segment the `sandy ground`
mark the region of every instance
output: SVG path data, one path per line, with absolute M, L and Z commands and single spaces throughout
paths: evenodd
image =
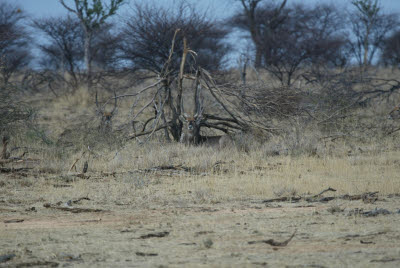
M 378 200 L 372 203 L 365 203 L 361 200 L 353 201 L 338 199 L 327 202 L 276 202 L 266 203 L 261 199 L 237 200 L 211 203 L 183 202 L 150 202 L 145 205 L 132 202 L 126 204 L 107 200 L 85 199 L 71 204 L 55 203 L 56 197 L 43 192 L 43 188 L 36 184 L 32 190 L 12 188 L 3 182 L 0 200 L 0 267 L 23 267 L 40 266 L 61 267 L 65 266 L 88 267 L 255 267 L 259 266 L 276 267 L 400 267 L 400 195 L 378 195 Z M 390 214 L 381 213 L 375 216 L 369 216 L 363 213 L 376 209 L 387 209 Z M 73 208 L 101 209 L 103 211 L 72 213 Z M 91 191 L 89 197 L 96 192 L 96 185 L 87 179 L 86 184 Z M 282 242 L 290 238 L 295 233 L 286 246 L 274 246 L 267 243 Z M 165 185 L 161 184 L 155 185 L 161 190 Z M 65 206 L 69 211 L 60 210 Z M 323 196 L 333 196 L 330 192 Z

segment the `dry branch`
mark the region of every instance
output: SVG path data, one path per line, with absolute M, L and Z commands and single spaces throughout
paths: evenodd
M 9 142 L 9 137 L 7 136 L 3 136 L 2 141 L 2 156 L 1 154 L 2 159 L 8 159 L 9 155 L 9 153 L 7 151 L 7 146 Z
M 20 223 L 26 221 L 23 219 L 12 219 L 10 220 L 5 220 L 2 222 L 7 223 Z
M 163 232 L 149 233 L 150 234 L 142 235 L 138 238 L 140 239 L 157 238 L 160 238 L 168 236 L 170 232 L 166 231 Z
M 216 87 L 215 83 L 212 78 L 210 74 L 205 70 L 200 68 L 201 77 L 203 78 L 201 81 L 203 86 L 208 89 L 211 94 L 214 98 L 223 108 L 231 117 L 235 122 L 236 123 L 241 126 L 244 125 L 243 123 L 238 120 L 234 114 L 230 111 L 225 104 L 226 103 L 221 101 L 221 100 L 214 91 L 214 89 L 218 89 L 218 87 Z M 222 95 L 220 94 L 219 94 L 220 96 Z
M 150 134 L 155 132 L 156 131 L 167 128 L 168 126 L 169 128 L 169 124 L 167 123 L 168 124 L 164 124 L 149 131 L 142 132 L 135 135 L 129 136 L 128 139 L 132 139 L 142 136 Z
M 374 203 L 378 198 L 377 196 L 378 192 L 368 192 L 361 194 L 356 195 L 352 195 L 344 194 L 346 195 L 337 196 L 321 197 L 321 195 L 329 191 L 331 191 L 335 192 L 336 190 L 330 187 L 329 187 L 318 194 L 310 196 L 285 197 L 276 198 L 263 200 L 262 203 L 283 202 L 284 202 L 288 201 L 292 203 L 296 203 L 301 201 L 312 202 L 329 202 L 329 201 L 341 199 L 342 200 L 363 200 L 364 203 Z
M 318 194 L 317 194 L 312 197 L 318 197 L 325 193 L 329 191 L 336 192 L 337 190 L 330 187 L 328 187 L 328 188 L 322 191 Z
M 10 168 L 0 167 L 0 173 L 7 173 L 22 172 L 27 171 L 33 169 L 33 168 L 24 167 L 18 168 Z
M 284 241 L 280 242 L 276 241 L 273 239 L 264 240 L 254 241 L 249 241 L 248 244 L 252 244 L 263 243 L 268 244 L 272 246 L 280 247 L 284 247 L 288 245 L 288 243 L 292 240 L 295 235 L 297 230 L 291 235 L 291 237 L 290 238 Z
M 111 101 L 114 100 L 121 98 L 130 97 L 134 97 L 139 95 L 143 93 L 147 90 L 152 88 L 155 87 L 163 81 L 161 80 L 158 81 L 142 89 L 135 93 L 130 94 L 126 94 L 112 97 L 107 100 L 103 105 L 103 107 Z
M 106 212 L 106 210 L 99 209 L 85 208 L 83 208 L 67 207 L 61 206 L 53 205 L 49 203 L 47 203 L 43 205 L 45 208 L 55 209 L 69 212 L 74 213 L 84 213 L 101 212 Z
M 268 199 L 262 201 L 262 203 L 266 203 L 279 202 L 284 202 L 288 201 L 292 203 L 296 203 L 303 199 L 302 197 L 282 197 L 278 198 Z
M 144 111 L 154 105 L 156 113 L 156 115 L 149 118 L 143 118 L 144 124 L 141 132 L 129 136 L 128 139 L 131 139 L 147 135 L 146 142 L 150 139 L 156 131 L 164 130 L 167 142 L 172 134 L 174 141 L 181 141 L 183 122 L 180 117 L 184 112 L 184 103 L 183 94 L 190 90 L 194 95 L 194 114 L 202 114 L 203 108 L 200 89 L 204 88 L 209 91 L 213 99 L 218 103 L 222 113 L 229 116 L 219 116 L 208 114 L 201 118 L 200 126 L 217 129 L 227 133 L 231 131 L 242 130 L 248 130 L 251 125 L 256 125 L 252 120 L 244 118 L 237 109 L 238 107 L 230 98 L 229 93 L 220 89 L 216 84 L 210 73 L 200 67 L 193 66 L 187 67 L 188 54 L 194 57 L 198 55 L 188 47 L 188 40 L 183 35 L 183 52 L 180 59 L 180 63 L 176 70 L 171 69 L 175 43 L 176 36 L 181 31 L 177 29 L 174 34 L 168 59 L 167 60 L 157 77 L 158 81 L 150 86 L 141 90 L 136 93 L 117 96 L 115 98 L 127 96 L 137 96 L 141 95 L 148 89 L 157 86 L 157 90 L 151 93 L 150 101 L 146 102 L 133 117 L 131 121 L 135 120 L 139 116 L 144 114 Z M 185 89 L 185 79 L 194 80 L 192 88 Z M 151 121 L 154 121 L 151 129 L 145 130 Z M 269 128 L 258 123 L 260 129 L 267 129 Z M 228 106 L 233 104 L 233 109 Z

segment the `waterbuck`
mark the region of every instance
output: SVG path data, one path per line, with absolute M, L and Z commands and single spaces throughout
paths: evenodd
M 197 113 L 193 116 L 188 116 L 185 112 L 181 119 L 184 124 L 183 130 L 181 135 L 180 142 L 188 145 L 203 145 L 213 147 L 218 147 L 219 149 L 232 147 L 234 143 L 232 139 L 229 135 L 211 136 L 201 136 L 200 131 L 201 121 L 202 119 L 201 110 L 200 113 Z

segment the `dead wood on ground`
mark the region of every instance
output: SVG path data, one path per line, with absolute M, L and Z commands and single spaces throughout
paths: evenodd
M 139 252 L 134 253 L 138 256 L 158 256 L 158 254 L 156 253 L 149 253 Z
M 367 192 L 362 194 L 352 195 L 348 195 L 348 194 L 337 196 L 321 197 L 321 195 L 329 191 L 336 192 L 336 190 L 330 187 L 329 187 L 318 194 L 310 196 L 300 196 L 286 197 L 282 197 L 270 199 L 263 200 L 262 203 L 283 202 L 287 202 L 296 203 L 301 201 L 314 202 L 329 202 L 329 201 L 341 199 L 342 200 L 350 200 L 352 201 L 357 200 L 361 200 L 365 203 L 373 203 L 378 200 L 378 195 L 377 197 L 378 192 Z
M 55 209 L 69 212 L 74 213 L 82 213 L 99 212 L 106 212 L 106 210 L 99 209 L 85 208 L 68 207 L 64 206 L 53 205 L 49 203 L 47 203 L 43 205 L 45 208 Z
M 195 173 L 195 169 L 190 167 L 188 167 L 184 166 L 180 164 L 178 165 L 167 165 L 157 166 L 149 168 L 143 169 L 136 169 L 129 172 L 136 173 L 149 173 L 162 172 L 163 175 L 168 175 L 166 172 L 172 172 L 172 174 L 168 174 L 170 175 L 174 175 L 173 174 L 185 172 L 185 173 L 189 173 L 193 174 L 194 171 Z
M 0 167 L 0 173 L 9 173 L 22 172 L 27 171 L 33 169 L 33 168 L 24 167 L 18 168 L 14 168 Z
M 12 219 L 8 220 L 4 220 L 4 223 L 19 223 L 24 222 L 24 219 Z
M 286 240 L 281 242 L 276 241 L 273 239 L 264 240 L 254 241 L 249 241 L 248 244 L 252 244 L 263 243 L 268 244 L 272 246 L 280 247 L 284 247 L 288 245 L 288 243 L 292 240 L 296 233 L 296 231 L 294 231 L 294 232 L 289 239 Z
M 155 238 L 160 238 L 168 236 L 170 232 L 166 231 L 163 232 L 151 233 L 144 235 L 142 235 L 138 238 L 142 239 Z

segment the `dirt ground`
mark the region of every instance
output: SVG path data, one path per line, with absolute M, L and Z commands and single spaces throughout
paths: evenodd
M 23 174 L 3 173 L 0 177 L 0 267 L 23 267 L 40 266 L 61 267 L 66 266 L 89 267 L 255 267 L 259 266 L 276 267 L 400 267 L 400 195 L 373 194 L 368 198 L 351 200 L 334 192 L 327 192 L 307 200 L 304 196 L 298 200 L 294 197 L 285 201 L 244 198 L 220 201 L 200 202 L 187 197 L 154 198 L 157 192 L 167 188 L 176 177 L 152 185 L 152 190 L 143 195 L 145 189 L 125 193 L 119 190 L 121 195 L 129 195 L 131 199 L 118 199 L 112 194 L 98 199 L 97 194 L 102 188 L 122 184 L 118 176 L 99 181 L 94 179 L 79 179 L 67 182 L 49 178 L 35 179 L 35 184 Z M 333 200 L 323 198 L 333 196 Z

